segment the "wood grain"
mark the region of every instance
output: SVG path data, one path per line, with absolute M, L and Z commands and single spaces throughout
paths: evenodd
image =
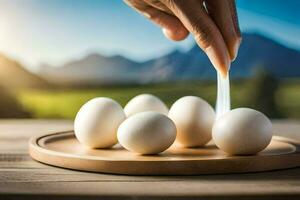
M 300 199 L 300 168 L 259 173 L 216 175 L 186 176 L 124 176 L 73 171 L 45 165 L 32 160 L 27 153 L 27 145 L 28 139 L 32 136 L 36 136 L 41 134 L 68 130 L 72 129 L 72 122 L 68 121 L 52 120 L 6 120 L 0 122 L 0 199 L 101 199 L 255 199 Z M 300 135 L 300 123 L 297 121 L 275 121 L 274 124 L 275 133 L 297 139 Z M 14 143 L 14 139 L 19 142 Z

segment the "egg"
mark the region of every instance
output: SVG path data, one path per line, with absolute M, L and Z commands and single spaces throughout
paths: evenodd
M 103 97 L 98 97 L 100 98 L 95 98 L 89 101 L 82 106 L 76 116 L 74 123 L 74 130 L 76 137 L 80 143 L 88 147 L 93 148 L 108 148 L 112 146 L 117 143 L 117 130 L 120 124 L 124 121 L 126 117 L 124 112 L 122 108 L 118 103 L 111 99 Z
M 199 147 L 204 145 L 211 140 L 211 134 L 212 128 L 215 118 L 215 114 L 214 110 L 207 102 L 200 98 L 195 96 L 187 96 L 179 99 L 171 106 L 168 116 L 172 119 L 175 124 L 177 129 L 177 133 L 176 142 L 177 143 L 184 147 Z
M 134 114 L 147 111 L 154 111 L 167 115 L 168 113 L 168 109 L 166 105 L 157 97 L 153 95 L 149 94 L 141 94 L 131 99 L 124 108 L 125 113 L 127 117 L 131 116 Z
M 157 154 L 164 151 L 170 147 L 173 143 L 176 137 L 176 129 L 175 125 L 167 116 L 157 112 L 151 111 L 139 113 L 128 118 L 122 123 L 118 129 L 117 137 L 120 144 L 125 148 L 130 151 L 135 152 L 141 154 Z
M 262 113 L 258 111 L 248 108 L 238 108 L 230 111 L 221 116 L 216 122 L 213 127 L 212 133 L 214 142 L 220 149 L 229 154 L 236 155 L 248 155 L 255 154 L 261 151 L 267 147 L 270 142 L 272 138 L 272 125 L 269 119 Z

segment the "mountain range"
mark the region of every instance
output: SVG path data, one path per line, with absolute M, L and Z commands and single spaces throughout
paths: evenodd
M 81 59 L 69 62 L 61 66 L 57 66 L 41 65 L 39 75 L 48 81 L 57 84 L 70 85 L 74 86 L 113 84 L 127 84 L 134 83 L 141 84 L 168 81 L 198 79 L 214 79 L 216 75 L 215 71 L 207 57 L 196 44 L 189 51 L 183 52 L 176 50 L 158 58 L 153 59 L 143 62 L 136 62 L 122 56 L 116 56 L 108 57 L 98 54 L 91 54 Z M 256 68 L 264 68 L 270 72 L 275 76 L 279 78 L 300 77 L 300 52 L 282 45 L 262 35 L 253 33 L 247 33 L 243 35 L 243 39 L 237 59 L 232 63 L 230 75 L 234 78 L 243 78 L 252 76 Z
M 81 86 L 79 87 L 121 84 L 143 84 L 170 81 L 183 80 L 192 80 L 215 79 L 216 73 L 206 55 L 195 45 L 190 50 L 183 52 L 176 50 L 160 57 L 143 62 L 136 62 L 120 55 L 108 57 L 96 53 L 88 55 L 82 58 L 68 62 L 60 66 L 41 65 L 38 73 L 34 74 L 28 71 L 19 63 L 3 55 L 0 55 L 0 84 L 6 88 L 11 89 L 43 87 L 47 87 L 55 85 L 62 86 Z M 261 35 L 248 33 L 243 35 L 243 39 L 237 59 L 232 63 L 230 72 L 231 78 L 247 78 L 253 76 L 256 68 L 264 68 L 279 78 L 283 78 L 300 77 L 300 51 L 289 48 Z

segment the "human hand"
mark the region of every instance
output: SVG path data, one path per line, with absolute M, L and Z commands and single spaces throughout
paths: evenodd
M 238 24 L 235 2 L 234 0 L 124 0 L 127 4 L 149 19 L 153 22 L 161 27 L 164 35 L 171 40 L 179 41 L 185 39 L 189 33 L 193 34 L 196 41 L 199 46 L 207 55 L 215 68 L 225 77 L 230 65 L 230 64 L 236 57 L 241 40 L 241 36 Z

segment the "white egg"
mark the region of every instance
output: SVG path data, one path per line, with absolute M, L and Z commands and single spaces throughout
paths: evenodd
M 230 111 L 221 116 L 216 122 L 213 127 L 213 139 L 216 145 L 222 150 L 230 154 L 237 155 L 249 155 L 257 153 L 261 151 L 268 146 L 272 138 L 272 125 L 269 119 L 262 113 L 258 111 L 248 108 L 238 108 Z
M 121 106 L 116 102 L 109 98 L 101 97 L 99 98 L 95 98 L 89 101 L 82 106 L 76 116 L 74 123 L 74 128 L 75 134 L 80 143 L 91 148 L 107 148 L 112 146 L 117 143 L 117 130 L 120 124 L 124 121 L 126 117 L 124 112 Z
M 168 111 L 168 109 L 166 105 L 157 97 L 153 95 L 149 94 L 141 94 L 131 99 L 124 108 L 125 113 L 127 117 L 128 117 L 134 114 L 147 111 L 154 111 L 167 115 Z
M 164 151 L 172 145 L 176 137 L 176 128 L 173 122 L 165 115 L 156 112 L 150 111 L 139 113 L 134 115 L 125 120 L 119 127 L 117 136 L 119 142 L 122 146 L 128 150 L 141 154 L 156 154 Z
M 168 116 L 172 119 L 175 124 L 177 129 L 177 133 L 176 142 L 177 143 L 184 147 L 194 147 L 203 146 L 211 140 L 211 134 L 212 128 L 215 118 L 215 113 L 213 109 L 207 102 L 200 98 L 195 96 L 187 96 L 179 99 L 174 103 L 170 109 Z

